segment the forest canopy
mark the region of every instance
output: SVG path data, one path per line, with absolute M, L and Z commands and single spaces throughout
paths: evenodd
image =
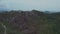
M 1 24 L 5 25 L 7 29 L 6 32 L 6 34 L 60 34 L 60 12 L 52 13 L 39 11 L 37 10 L 27 11 L 23 11 L 19 10 L 17 11 L 13 10 L 11 11 L 6 11 L 0 12 L 0 34 L 2 34 L 6 31 L 5 30 Z

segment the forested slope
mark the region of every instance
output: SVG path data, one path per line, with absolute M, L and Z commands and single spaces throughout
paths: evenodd
M 52 14 L 41 12 L 42 11 L 33 10 L 31 11 L 12 11 L 8 12 L 8 11 L 0 13 L 0 34 L 3 34 L 5 32 L 5 28 L 1 25 L 3 24 L 6 28 L 6 34 L 60 34 L 60 26 L 59 28 L 60 24 L 60 13 L 59 12 L 57 13 L 50 13 Z

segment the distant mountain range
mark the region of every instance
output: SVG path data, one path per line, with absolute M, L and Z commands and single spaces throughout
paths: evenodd
M 5 7 L 0 7 L 0 12 L 10 11 L 11 10 Z M 60 11 L 43 11 L 41 12 L 49 13 L 53 13 L 60 12 Z M 18 9 L 18 11 L 19 11 L 19 10 Z

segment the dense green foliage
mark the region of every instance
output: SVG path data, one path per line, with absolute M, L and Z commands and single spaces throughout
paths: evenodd
M 0 13 L 0 30 L 0 34 L 3 34 L 4 33 L 4 29 L 2 25 L 1 24 L 4 24 L 6 27 L 7 28 L 6 33 L 9 34 L 60 34 L 60 13 L 59 12 L 57 13 L 50 13 L 52 14 L 42 12 L 35 10 L 31 10 L 33 11 L 14 11 L 6 12 L 8 11 Z

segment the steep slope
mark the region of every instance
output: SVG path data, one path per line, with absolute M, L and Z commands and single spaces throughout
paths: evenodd
M 6 32 L 7 32 L 7 34 L 57 34 L 57 31 L 56 31 L 57 30 L 56 27 L 58 24 L 56 24 L 58 22 L 57 20 L 60 20 L 58 19 L 59 16 L 56 15 L 55 17 L 55 14 L 47 14 L 36 10 L 32 10 L 32 11 L 11 11 L 11 12 L 0 13 L 0 23 L 4 24 L 6 27 L 7 28 L 7 31 Z M 5 32 L 3 31 L 4 29 L 1 30 L 2 32 Z M 2 25 L 1 28 L 3 28 Z M 57 20 L 56 19 L 57 19 Z

